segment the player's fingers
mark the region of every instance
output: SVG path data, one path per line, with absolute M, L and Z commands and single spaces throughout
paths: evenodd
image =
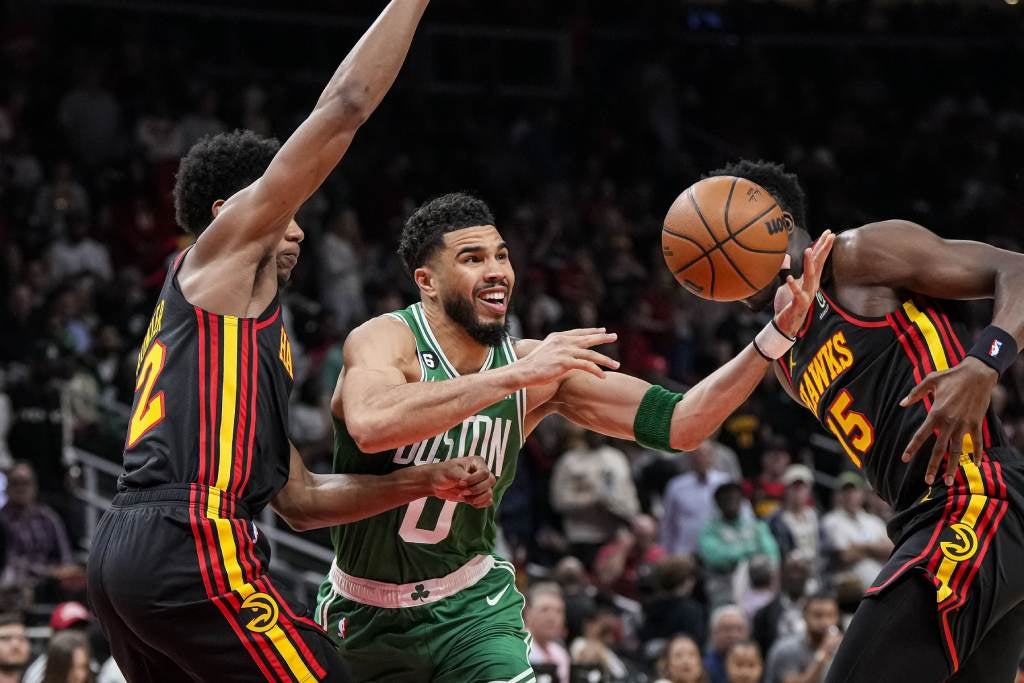
M 972 427 L 971 431 L 972 461 L 978 466 L 981 462 L 984 450 L 984 444 L 982 430 L 980 423 Z
M 605 379 L 605 374 L 601 367 L 592 362 L 582 359 L 572 358 L 568 364 L 568 368 L 581 370 L 592 374 L 601 379 Z
M 606 327 L 600 327 L 598 328 L 579 328 L 553 333 L 549 336 L 573 337 L 599 335 L 606 333 Z
M 915 433 L 902 454 L 901 458 L 904 463 L 909 462 L 917 453 L 927 440 L 932 433 L 932 417 L 929 413 L 929 415 Z
M 482 482 L 486 482 L 491 475 L 491 473 L 485 468 L 478 468 L 471 472 L 461 480 L 464 490 L 470 490 Z
M 476 496 L 462 498 L 464 502 L 476 508 L 484 508 L 490 506 L 493 501 L 493 490 L 488 490 Z
M 916 403 L 932 392 L 934 381 L 934 377 L 935 373 L 932 373 L 927 376 L 909 392 L 907 396 L 902 399 L 899 404 L 902 407 L 907 407 Z
M 791 275 L 787 275 L 786 284 L 789 289 L 792 296 L 790 303 L 799 302 L 803 302 L 806 298 L 802 282 L 798 281 Z
M 950 435 L 947 427 L 946 429 L 940 429 L 937 437 L 934 443 L 926 471 L 925 482 L 929 485 L 934 484 L 943 461 L 949 450 Z
M 613 333 L 602 333 L 600 334 L 587 335 L 574 337 L 569 341 L 572 346 L 582 348 L 588 348 L 611 343 L 617 340 L 617 334 Z
M 467 499 L 478 496 L 492 489 L 496 481 L 492 474 L 487 476 L 480 481 L 476 482 L 474 485 L 463 490 L 463 497 Z
M 596 351 L 585 349 L 578 349 L 573 354 L 574 358 L 588 360 L 597 365 L 613 370 L 618 369 L 620 362 Z

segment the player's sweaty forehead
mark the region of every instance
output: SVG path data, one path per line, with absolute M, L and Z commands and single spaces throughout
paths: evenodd
M 492 252 L 508 248 L 497 229 L 489 224 L 484 226 L 473 226 L 452 231 L 444 234 L 444 248 L 447 253 L 455 257 L 467 252 Z

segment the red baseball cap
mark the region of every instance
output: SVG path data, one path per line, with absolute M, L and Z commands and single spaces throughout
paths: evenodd
M 51 615 L 50 622 L 50 626 L 52 630 L 57 631 L 63 630 L 71 627 L 79 623 L 91 621 L 91 615 L 88 610 L 82 603 L 75 601 L 69 601 L 58 604 Z

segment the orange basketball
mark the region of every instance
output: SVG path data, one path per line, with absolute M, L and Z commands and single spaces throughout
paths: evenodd
M 701 180 L 686 190 L 674 201 L 665 218 L 661 241 L 665 262 L 679 283 L 699 297 L 719 301 L 733 301 L 745 298 L 767 286 L 779 274 L 787 247 L 789 233 L 783 211 L 769 192 L 749 180 L 730 176 L 717 176 Z

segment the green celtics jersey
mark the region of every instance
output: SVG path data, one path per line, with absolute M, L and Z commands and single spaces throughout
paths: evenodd
M 486 460 L 496 479 L 493 505 L 485 509 L 429 497 L 358 522 L 333 528 L 332 535 L 338 569 L 351 576 L 389 583 L 401 584 L 448 575 L 478 554 L 493 553 L 496 539 L 496 513 L 503 494 L 515 476 L 517 459 L 523 440 L 526 393 L 521 389 L 450 428 L 420 442 L 376 454 L 361 453 L 342 422 L 335 419 L 333 469 L 337 473 L 385 474 L 396 469 L 476 455 Z M 421 372 L 420 381 L 445 381 L 459 376 L 432 333 L 420 304 L 388 314 L 408 324 L 415 339 Z M 490 351 L 480 371 L 505 366 L 517 358 L 508 338 Z

